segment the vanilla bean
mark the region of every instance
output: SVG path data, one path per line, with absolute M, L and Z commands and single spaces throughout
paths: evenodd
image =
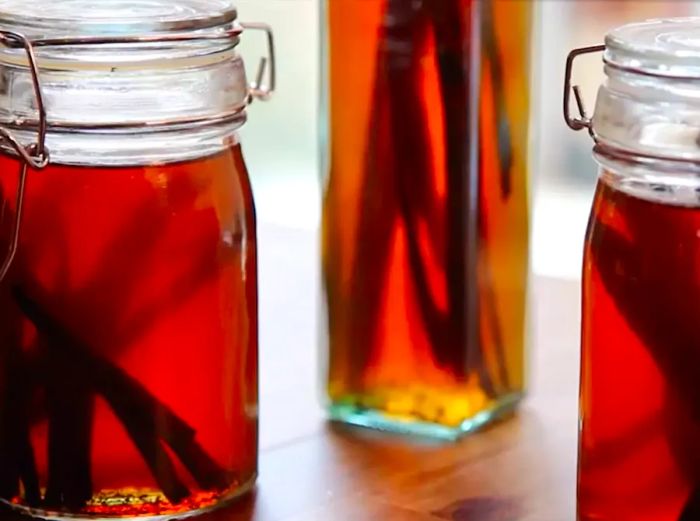
M 479 87 L 475 79 L 479 77 L 479 63 L 474 61 L 473 47 L 478 37 L 465 22 L 480 14 L 473 4 L 469 6 L 469 17 L 464 14 L 465 7 L 457 0 L 431 0 L 430 7 L 436 45 L 438 69 L 445 125 L 447 182 L 446 201 L 447 236 L 446 271 L 449 309 L 445 327 L 448 337 L 462 339 L 457 347 L 446 344 L 453 369 L 478 374 L 483 391 L 492 398 L 498 396 L 493 380 L 485 364 L 483 352 L 484 348 L 479 317 L 483 310 L 479 302 L 479 282 L 485 273 L 479 267 L 483 253 L 480 246 L 480 232 L 484 217 L 479 195 L 482 172 L 479 146 L 485 137 L 479 133 L 478 118 L 478 97 L 474 93 Z M 480 281 L 488 287 L 492 283 L 488 278 Z M 490 321 L 500 329 L 497 316 Z
M 46 505 L 54 507 L 82 508 L 91 498 L 93 494 L 91 471 L 92 428 L 94 417 L 94 398 L 83 377 L 72 364 L 72 360 L 65 356 L 60 345 L 48 341 L 45 346 L 48 351 L 47 358 L 50 370 L 46 387 L 48 411 L 48 482 L 45 500 Z
M 504 74 L 496 31 L 496 19 L 494 9 L 494 0 L 482 0 L 482 29 L 485 54 L 488 58 L 490 66 L 497 123 L 497 137 L 499 161 L 501 176 L 501 191 L 503 199 L 508 199 L 512 192 L 512 173 L 513 157 L 512 134 L 507 112 Z
M 57 352 L 70 361 L 76 372 L 93 391 L 102 395 L 115 412 L 144 458 L 160 487 L 171 502 L 176 503 L 189 496 L 189 491 L 177 477 L 174 466 L 161 441 L 167 443 L 178 456 L 200 486 L 216 486 L 223 489 L 228 483 L 228 475 L 201 447 L 195 440 L 195 431 L 169 408 L 148 392 L 143 385 L 116 366 L 96 355 L 92 349 L 64 328 L 23 292 L 21 288 L 15 287 L 12 294 L 20 308 Z
M 5 388 L 3 394 L 3 400 L 0 407 L 0 493 L 3 498 L 13 498 L 19 495 L 20 478 L 19 463 L 16 457 L 19 453 L 17 440 L 19 423 L 16 408 L 18 400 L 15 384 L 9 377 L 9 365 L 6 365 L 5 378 Z
M 41 495 L 34 451 L 31 442 L 28 417 L 24 416 L 23 422 L 18 430 L 18 436 L 19 442 L 17 445 L 18 451 L 20 479 L 24 492 L 24 500 L 27 505 L 35 507 L 41 503 Z
M 695 489 L 692 493 L 685 504 L 682 512 L 677 521 L 696 521 L 700 520 L 700 489 Z
M 479 173 L 474 159 L 476 138 L 472 134 L 478 127 L 474 124 L 478 113 L 474 111 L 477 98 L 472 98 L 472 81 L 479 76 L 471 59 L 474 36 L 464 22 L 472 16 L 465 16 L 464 7 L 459 0 L 433 0 L 429 3 L 435 38 L 441 98 L 444 116 L 446 165 L 446 208 L 447 244 L 445 272 L 449 306 L 448 326 L 451 336 L 459 339 L 462 344 L 452 348 L 450 355 L 452 369 L 467 372 L 478 368 L 481 364 L 469 364 L 470 360 L 477 358 L 481 348 L 479 336 L 478 273 L 478 224 L 480 212 L 478 196 Z M 473 16 L 471 4 L 468 13 Z M 487 380 L 483 385 L 490 385 Z
M 387 6 L 383 21 L 388 27 L 381 29 L 377 51 L 377 61 L 372 98 L 372 109 L 367 131 L 368 137 L 365 155 L 365 164 L 358 194 L 357 229 L 354 236 L 350 293 L 337 314 L 332 307 L 338 299 L 329 294 L 329 330 L 348 343 L 343 350 L 331 349 L 331 356 L 337 356 L 338 351 L 347 353 L 349 360 L 337 362 L 341 365 L 346 363 L 350 372 L 348 377 L 354 389 L 362 390 L 364 373 L 370 362 L 381 317 L 382 295 L 387 279 L 393 247 L 393 238 L 399 215 L 396 199 L 400 173 L 394 159 L 397 145 L 393 131 L 389 106 L 392 99 L 389 70 L 392 65 L 391 51 L 397 47 L 392 44 L 392 28 L 404 24 L 402 8 L 410 3 L 393 0 L 395 4 Z M 339 272 L 327 273 L 327 290 L 332 291 L 340 277 Z M 338 222 L 344 218 L 339 215 L 329 221 Z M 397 6 L 402 9 L 401 13 L 394 12 Z M 329 209 L 333 209 L 333 204 L 329 201 Z
M 18 451 L 19 475 L 23 490 L 25 502 L 30 506 L 37 506 L 42 502 L 35 456 L 30 435 L 30 429 L 32 421 L 32 401 L 39 382 L 39 375 L 35 374 L 35 367 L 24 353 L 18 353 L 18 360 L 15 369 L 14 384 L 18 390 L 18 394 L 16 403 L 17 413 L 16 433 L 17 437 L 16 447 Z M 15 345 L 19 346 L 19 342 Z
M 34 453 L 31 443 L 29 429 L 29 407 L 35 384 L 19 347 L 19 337 L 12 341 L 4 362 L 4 386 L 3 398 L 0 408 L 0 493 L 2 498 L 14 498 L 20 494 L 20 481 L 24 492 L 24 501 L 31 506 L 37 506 L 41 500 L 39 485 Z
M 477 35 L 470 36 L 460 21 L 470 17 L 459 16 L 464 8 L 458 0 L 433 0 L 433 15 L 446 125 L 448 184 L 447 196 L 448 226 L 454 227 L 449 237 L 462 237 L 462 241 L 453 241 L 447 246 L 464 244 L 461 251 L 455 247 L 448 251 L 448 261 L 453 263 L 446 271 L 453 277 L 448 282 L 448 290 L 452 289 L 451 302 L 463 303 L 464 309 L 452 308 L 453 331 L 462 322 L 466 322 L 464 332 L 468 348 L 466 364 L 469 370 L 476 371 L 487 394 L 494 397 L 497 393 L 484 359 L 484 344 L 479 316 L 484 314 L 490 327 L 501 383 L 506 390 L 510 387 L 503 336 L 493 289 L 493 279 L 485 249 L 480 248 L 479 239 L 484 237 L 485 218 L 479 195 L 482 176 L 489 175 L 483 168 L 484 147 L 489 141 L 478 129 L 471 111 L 477 105 L 478 97 L 470 96 L 472 87 L 470 77 L 483 70 L 478 63 L 472 63 L 469 48 L 476 43 Z M 506 112 L 502 68 L 495 31 L 496 23 L 492 0 L 484 0 L 481 4 L 481 12 L 472 5 L 471 17 L 481 16 L 485 51 L 489 58 L 498 120 L 498 141 L 503 197 L 509 196 L 512 190 L 511 174 L 512 148 L 509 123 Z M 482 287 L 483 306 L 479 304 L 477 283 Z M 470 139 L 470 133 L 479 135 L 478 140 Z M 470 154 L 478 155 L 478 161 L 472 161 Z M 456 291 L 459 287 L 466 287 L 461 295 Z M 459 264 L 467 267 L 459 270 Z
M 439 309 L 432 296 L 427 271 L 419 243 L 419 223 L 430 213 L 431 179 L 430 139 L 425 111 L 420 102 L 423 93 L 421 85 L 422 69 L 421 58 L 430 27 L 429 13 L 424 6 L 400 0 L 390 0 L 387 6 L 384 38 L 380 48 L 380 63 L 384 64 L 382 71 L 386 76 L 390 117 L 392 166 L 399 210 L 404 222 L 408 265 L 410 270 L 417 303 L 433 352 L 438 363 L 459 372 L 465 368 L 464 360 L 467 349 L 465 296 L 466 291 L 464 251 L 465 247 L 463 193 L 452 192 L 461 190 L 450 183 L 449 176 L 457 170 L 462 184 L 464 174 L 462 156 L 451 155 L 452 165 L 448 165 L 448 197 L 460 202 L 451 206 L 461 212 L 457 219 L 448 207 L 447 262 L 445 267 L 448 291 L 448 314 Z M 462 125 L 466 124 L 466 114 L 458 113 L 457 117 Z M 451 58 L 460 60 L 462 50 Z M 460 110 L 453 105 L 451 109 Z
M 197 482 L 200 487 L 208 490 L 212 489 L 223 490 L 229 487 L 234 476 L 223 469 L 208 455 L 201 445 L 192 439 L 187 442 L 172 440 L 168 442 L 172 449 Z
M 426 0 L 422 2 L 387 0 L 377 47 L 376 69 L 363 177 L 360 183 L 358 217 L 353 252 L 350 296 L 337 295 L 349 309 L 333 314 L 334 296 L 329 294 L 329 326 L 332 336 L 348 343 L 346 349 L 331 349 L 331 356 L 346 353 L 351 388 L 362 393 L 365 372 L 370 365 L 381 315 L 382 293 L 385 289 L 397 225 L 405 240 L 406 266 L 422 329 L 427 337 L 436 363 L 461 377 L 476 373 L 486 394 L 495 398 L 499 392 L 485 360 L 480 298 L 484 298 L 483 313 L 490 313 L 484 323 L 494 341 L 501 388 L 509 387 L 502 332 L 489 268 L 484 271 L 486 279 L 480 278 L 480 263 L 484 258 L 479 241 L 485 216 L 480 197 L 479 145 L 487 138 L 479 134 L 479 84 L 482 24 L 479 3 L 454 0 Z M 444 213 L 432 179 L 436 164 L 425 103 L 425 49 L 434 39 L 445 136 L 446 191 Z M 504 106 L 501 63 L 494 64 L 495 97 L 503 107 L 499 107 L 499 142 L 502 176 L 510 175 L 512 160 L 509 123 Z M 430 269 L 423 242 L 425 238 L 441 264 L 446 278 L 447 309 L 436 302 L 431 285 Z M 324 265 L 329 293 L 342 272 L 329 261 Z M 499 59 L 495 36 L 485 43 L 488 52 Z M 511 193 L 511 178 L 502 177 L 501 187 L 505 197 Z M 330 223 L 334 200 L 325 201 Z M 342 366 L 345 361 L 331 362 L 331 367 Z M 487 290 L 480 294 L 480 284 L 485 284 Z M 334 197 L 337 190 L 329 188 L 328 193 Z M 333 238 L 331 228 L 324 235 Z M 443 229 L 435 229 L 441 221 Z
M 168 444 L 200 486 L 207 488 L 214 486 L 218 488 L 225 488 L 229 481 L 227 473 L 207 454 L 195 440 L 196 431 L 168 407 L 159 401 L 140 383 L 121 370 L 105 360 L 94 355 L 87 347 L 74 342 L 65 352 L 70 354 L 83 367 L 91 372 L 90 380 L 95 389 L 103 396 L 118 415 L 127 428 L 140 437 L 142 432 L 151 433 L 153 437 L 160 438 Z M 143 447 L 160 451 L 159 447 L 142 442 Z M 151 455 L 149 459 L 154 462 L 159 459 Z
M 171 503 L 176 504 L 187 498 L 190 494 L 189 490 L 179 478 L 174 465 L 158 436 L 158 431 L 146 422 L 141 421 L 119 401 L 110 403 L 115 413 L 126 429 L 132 441 L 148 466 L 158 485 L 161 490 Z
M 93 413 L 93 398 L 81 389 L 58 389 L 52 385 L 49 389 L 49 450 L 48 483 L 45 501 L 48 506 L 76 509 L 82 508 L 92 497 L 92 486 L 90 460 L 91 437 Z
M 59 352 L 72 364 L 72 371 L 88 385 L 105 396 L 149 467 L 158 485 L 171 502 L 176 503 L 189 496 L 189 490 L 177 479 L 174 466 L 159 439 L 155 429 L 144 428 L 143 423 L 137 419 L 145 413 L 139 412 L 140 402 L 136 402 L 125 406 L 123 401 L 115 398 L 116 393 L 112 391 L 112 381 L 120 371 L 107 362 L 91 356 L 91 350 L 61 326 L 24 293 L 19 287 L 14 287 L 12 293 L 19 307 L 44 337 L 50 351 Z M 80 489 L 71 490 L 70 461 L 62 459 L 65 452 L 71 453 L 73 441 L 70 437 L 77 434 L 80 438 L 82 433 L 71 432 L 73 426 L 64 424 L 61 418 L 62 413 L 71 416 L 70 405 L 60 403 L 52 405 L 55 411 L 53 444 L 49 447 L 53 459 L 53 482 L 49 483 L 47 498 L 48 503 L 65 504 L 69 499 L 72 503 L 79 495 Z M 60 390 L 57 396 L 51 400 L 61 400 Z M 77 421 L 82 422 L 82 418 L 68 418 Z
M 225 488 L 229 482 L 227 473 L 211 459 L 196 441 L 194 430 L 176 415 L 166 406 L 160 403 L 137 382 L 125 374 L 115 372 L 110 368 L 91 363 L 90 365 L 98 374 L 107 379 L 108 384 L 99 386 L 99 392 L 103 395 L 125 426 L 147 462 L 164 492 L 172 502 L 177 502 L 187 496 L 184 486 L 177 481 L 175 471 L 165 471 L 172 466 L 169 457 L 160 443 L 160 439 L 167 443 L 182 462 L 198 484 L 204 488 Z
M 428 277 L 419 243 L 419 230 L 420 220 L 425 214 L 431 192 L 430 185 L 431 161 L 429 156 L 430 142 L 425 112 L 420 102 L 423 93 L 420 80 L 422 70 L 421 59 L 430 26 L 428 13 L 423 5 L 402 0 L 389 0 L 385 16 L 385 24 L 379 62 L 386 77 L 388 94 L 393 179 L 396 189 L 396 200 L 404 222 L 408 264 L 420 314 L 435 357 L 440 364 L 452 367 L 460 367 L 459 362 L 455 363 L 454 357 L 464 351 L 458 347 L 462 336 L 459 331 L 451 331 L 445 315 L 434 302 L 430 289 Z M 449 236 L 448 243 L 459 238 Z M 450 310 L 454 303 L 450 298 Z
M 497 141 L 501 184 L 501 195 L 503 199 L 508 199 L 512 193 L 512 173 L 513 155 L 510 125 L 506 108 L 504 77 L 496 31 L 496 19 L 494 9 L 494 0 L 483 0 L 480 5 L 483 52 L 489 63 L 497 123 Z M 510 379 L 506 359 L 506 349 L 503 337 L 503 328 L 499 317 L 496 296 L 493 286 L 493 277 L 487 249 L 485 247 L 479 254 L 481 267 L 478 271 L 482 289 L 483 304 L 480 308 L 490 329 L 502 392 L 510 390 Z M 483 162 L 486 147 L 490 142 L 480 130 L 478 171 L 481 177 L 489 175 L 484 169 Z M 487 240 L 485 215 L 480 216 L 478 228 L 479 237 Z M 478 366 L 486 373 L 482 348 L 479 352 Z M 481 71 L 486 70 L 481 65 Z
M 511 390 L 510 376 L 507 365 L 506 356 L 506 351 L 501 324 L 496 303 L 496 296 L 493 287 L 492 279 L 492 274 L 486 253 L 484 252 L 482 275 L 484 279 L 483 291 L 484 293 L 484 305 L 482 308 L 491 332 L 492 339 L 495 352 L 499 379 L 502 390 L 507 392 Z
M 340 301 L 345 297 L 329 294 L 329 331 L 338 331 L 337 337 L 348 344 L 342 351 L 351 359 L 338 362 L 347 365 L 350 371 L 349 379 L 354 389 L 362 389 L 364 372 L 370 361 L 375 343 L 381 309 L 383 287 L 389 267 L 393 233 L 397 218 L 392 183 L 386 176 L 389 168 L 387 164 L 388 147 L 385 142 L 385 122 L 382 113 L 387 109 L 379 105 L 377 113 L 373 114 L 363 182 L 360 190 L 361 208 L 358 212 L 358 226 L 354 241 L 351 282 L 347 302 Z M 331 292 L 341 277 L 333 273 L 327 280 L 326 286 Z M 336 356 L 340 350 L 331 349 L 331 357 Z M 337 312 L 332 306 L 340 300 Z
M 407 256 L 420 312 L 437 361 L 457 371 L 477 371 L 487 393 L 493 397 L 496 393 L 490 375 L 484 365 L 480 335 L 478 292 L 479 234 L 480 213 L 478 191 L 478 166 L 473 157 L 477 152 L 472 134 L 477 131 L 476 116 L 472 111 L 472 89 L 470 71 L 478 65 L 471 62 L 470 47 L 474 43 L 464 22 L 464 7 L 455 0 L 431 0 L 426 7 L 397 0 L 390 0 L 387 5 L 385 28 L 380 46 L 378 74 L 384 74 L 387 82 L 391 136 L 393 180 L 396 186 L 398 205 L 406 227 Z M 447 182 L 446 220 L 447 230 L 445 274 L 447 278 L 448 313 L 441 312 L 433 300 L 418 240 L 419 219 L 429 205 L 425 200 L 431 192 L 425 184 L 431 170 L 428 129 L 420 102 L 421 54 L 430 22 L 433 26 L 445 123 Z M 497 315 L 491 321 L 498 329 L 495 339 L 502 339 Z M 497 353 L 504 357 L 502 346 Z

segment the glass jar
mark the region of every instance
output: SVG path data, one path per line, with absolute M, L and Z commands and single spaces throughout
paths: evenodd
M 700 519 L 700 334 L 697 326 L 700 295 L 700 71 L 700 18 L 653 21 L 621 27 L 608 34 L 604 46 L 575 50 L 569 57 L 565 106 L 568 112 L 569 80 L 574 56 L 591 51 L 604 51 L 606 80 L 599 90 L 593 118 L 565 116 L 572 129 L 588 129 L 595 140 L 594 154 L 601 170 L 586 239 L 583 278 L 583 308 L 578 515 L 579 521 L 687 521 Z
M 230 0 L 70 0 L 0 0 L 0 133 L 3 139 L 0 163 L 2 275 L 0 303 L 0 500 L 22 512 L 48 519 L 156 516 L 160 519 L 203 511 L 250 490 L 257 473 L 257 291 L 255 215 L 251 189 L 237 133 L 252 97 L 267 97 L 271 89 L 257 84 L 249 88 L 237 46 L 243 27 Z
M 528 154 L 530 47 L 533 3 L 526 0 L 450 0 L 409 2 L 402 0 L 329 0 L 324 3 L 326 90 L 323 138 L 324 144 L 323 264 L 328 362 L 327 389 L 331 418 L 347 423 L 453 439 L 514 408 L 524 393 L 525 306 L 528 269 Z

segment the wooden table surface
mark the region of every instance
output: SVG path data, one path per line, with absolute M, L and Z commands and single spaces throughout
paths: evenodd
M 261 439 L 260 476 L 256 493 L 233 507 L 205 517 L 206 521 L 548 521 L 572 521 L 575 517 L 575 493 L 579 327 L 579 283 L 538 277 L 532 280 L 530 372 L 529 395 L 517 416 L 453 444 L 424 442 L 360 429 L 350 429 L 327 424 L 319 405 L 321 393 L 318 342 L 322 328 L 317 325 L 316 299 L 319 293 L 316 270 L 314 237 L 307 232 L 261 227 Z M 290 253 L 289 243 L 293 243 L 295 253 Z
M 529 395 L 516 416 L 455 443 L 436 443 L 326 424 L 320 405 L 321 392 L 318 343 L 321 330 L 316 302 L 319 294 L 316 241 L 313 232 L 262 225 L 260 232 L 261 341 L 261 434 L 260 477 L 255 492 L 231 506 L 201 517 L 201 521 L 568 521 L 575 519 L 575 489 L 579 314 L 579 291 L 577 282 L 535 277 L 531 296 L 532 330 Z

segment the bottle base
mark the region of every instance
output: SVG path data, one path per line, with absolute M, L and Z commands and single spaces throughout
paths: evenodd
M 75 514 L 38 508 L 28 507 L 0 499 L 0 503 L 18 514 L 29 519 L 37 519 L 49 521 L 113 521 L 117 519 L 136 519 L 150 521 L 167 521 L 185 519 L 202 515 L 227 506 L 248 493 L 254 488 L 257 478 L 257 473 L 246 482 L 222 494 L 210 504 L 191 509 L 179 509 L 177 505 L 168 512 L 158 513 L 127 513 L 115 510 L 114 513 L 94 512 L 84 512 Z
M 404 435 L 431 438 L 447 441 L 456 441 L 462 437 L 478 430 L 489 424 L 513 413 L 524 396 L 521 391 L 503 396 L 489 406 L 462 420 L 459 424 L 452 426 L 423 420 L 419 418 L 408 418 L 404 416 L 396 416 L 381 410 L 372 409 L 355 404 L 344 402 L 333 402 L 329 407 L 329 417 L 331 421 Z

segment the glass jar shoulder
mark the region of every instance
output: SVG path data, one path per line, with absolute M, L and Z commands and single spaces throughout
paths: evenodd
M 591 269 L 609 271 L 611 281 L 625 279 L 632 283 L 640 277 L 664 278 L 682 269 L 689 276 L 697 271 L 691 266 L 700 255 L 700 190 L 694 186 L 695 181 L 686 184 L 669 181 L 662 176 L 652 179 L 639 179 L 604 170 L 598 184 L 587 232 L 584 268 L 584 276 Z

